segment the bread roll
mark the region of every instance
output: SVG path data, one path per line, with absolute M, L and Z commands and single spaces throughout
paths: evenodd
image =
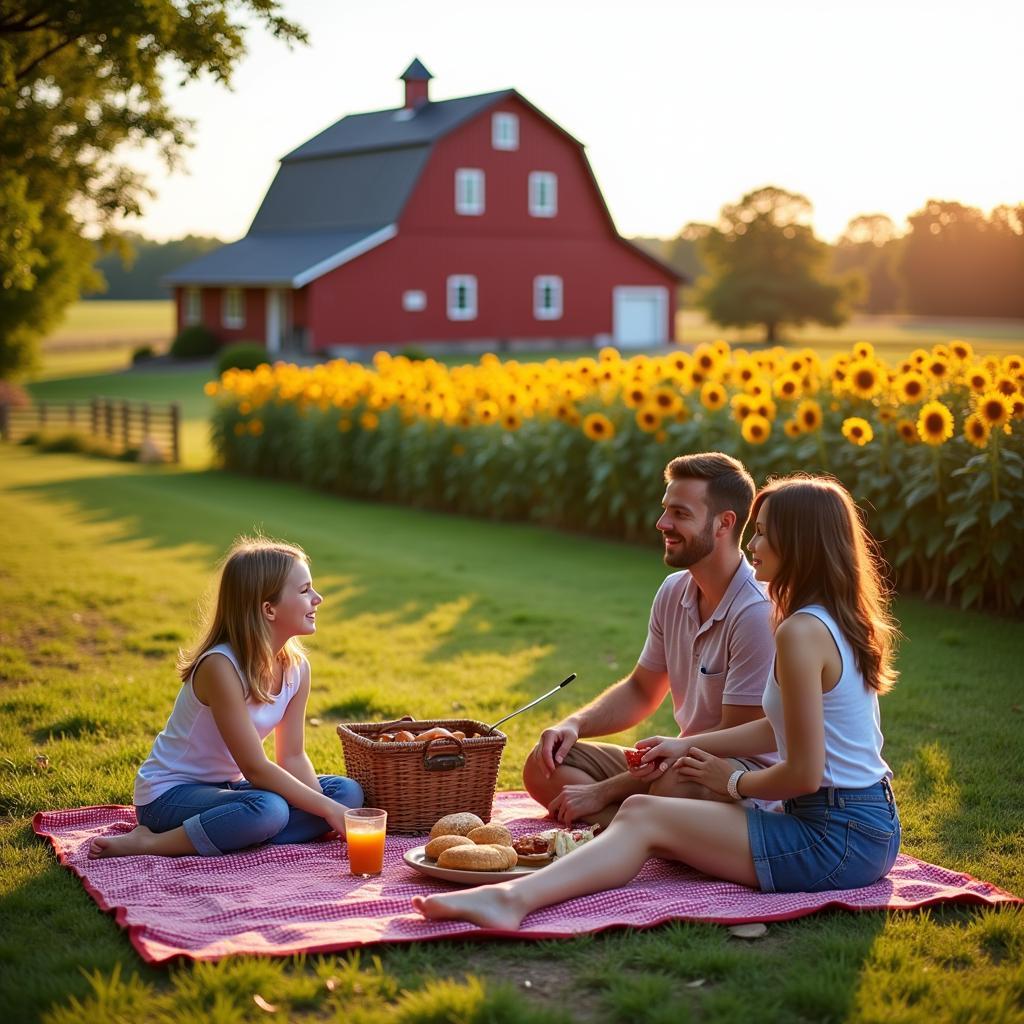
M 426 845 L 424 853 L 429 859 L 436 860 L 443 851 L 452 847 L 460 845 L 475 845 L 468 837 L 459 835 L 441 835 L 429 841 Z
M 499 824 L 486 824 L 478 827 L 469 832 L 468 837 L 476 844 L 496 844 L 508 847 L 512 847 L 512 837 L 508 829 Z
M 504 866 L 502 870 L 508 870 L 517 866 L 518 862 L 518 856 L 512 847 L 496 843 L 494 844 L 481 844 L 498 851 L 504 856 L 505 860 Z
M 498 848 L 484 845 L 468 844 L 453 847 L 440 853 L 437 862 L 439 867 L 473 871 L 503 871 L 507 862 L 506 855 Z
M 469 812 L 460 812 L 444 816 L 435 823 L 430 832 L 430 839 L 443 835 L 456 835 L 467 836 L 473 829 L 483 825 L 483 821 L 477 816 Z

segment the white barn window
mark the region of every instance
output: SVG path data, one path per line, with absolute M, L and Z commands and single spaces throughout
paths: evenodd
M 483 170 L 468 168 L 460 168 L 455 171 L 455 213 L 462 215 L 483 215 L 485 208 L 485 178 Z
M 242 289 L 236 288 L 228 288 L 223 292 L 222 309 L 222 325 L 226 328 L 240 328 L 245 326 L 245 314 Z
M 462 321 L 477 319 L 477 280 L 475 276 L 469 275 L 452 275 L 447 278 L 447 314 L 449 320 Z
M 421 290 L 408 290 L 403 292 L 402 299 L 402 306 L 405 311 L 416 312 L 424 310 L 427 305 L 426 293 Z
M 562 280 L 559 276 L 543 275 L 534 278 L 534 317 L 539 320 L 556 320 L 562 318 L 563 308 L 563 289 Z
M 186 326 L 196 325 L 202 323 L 201 291 L 197 288 L 188 288 L 184 290 L 183 301 L 183 321 Z
M 534 171 L 529 174 L 529 212 L 532 217 L 554 217 L 557 213 L 557 176 L 554 172 Z
M 492 115 L 492 147 L 497 150 L 505 150 L 511 151 L 519 149 L 519 120 L 516 114 L 499 112 Z

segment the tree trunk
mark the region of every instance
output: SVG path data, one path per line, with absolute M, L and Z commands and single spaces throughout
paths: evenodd
M 776 342 L 777 326 L 776 322 L 767 322 L 765 325 L 765 339 L 766 343 L 773 344 Z

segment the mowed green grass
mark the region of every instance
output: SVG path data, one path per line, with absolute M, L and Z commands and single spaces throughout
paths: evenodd
M 547 705 L 510 721 L 498 786 L 518 789 L 522 761 L 540 728 L 629 670 L 643 642 L 650 600 L 664 573 L 656 547 L 632 547 L 535 529 L 425 514 L 412 509 L 341 501 L 289 485 L 223 474 L 145 467 L 0 446 L 0 597 L 4 611 L 0 635 L 0 1019 L 21 1022 L 209 1021 L 504 1022 L 577 1021 L 1019 1021 L 1024 1010 L 1024 916 L 1019 909 L 943 908 L 908 914 L 829 913 L 769 926 L 767 937 L 747 944 L 717 926 L 679 923 L 638 933 L 618 931 L 561 942 L 443 942 L 367 949 L 360 954 L 268 960 L 249 958 L 157 969 L 142 964 L 110 916 L 101 912 L 28 824 L 37 809 L 130 801 L 132 777 L 174 702 L 174 652 L 192 636 L 196 598 L 207 588 L 212 565 L 236 533 L 256 526 L 305 545 L 326 601 L 310 648 L 314 674 L 309 749 L 320 771 L 342 769 L 335 722 L 369 717 L 466 715 L 491 722 L 576 670 L 580 679 Z M 907 852 L 1024 894 L 1024 808 L 1020 799 L 1023 635 L 1018 623 L 906 600 L 897 608 L 905 633 L 899 686 L 882 702 L 887 756 L 895 770 Z M 650 722 L 620 737 L 623 741 L 672 727 L 665 707 Z M 255 994 L 279 1008 L 272 1015 L 256 1006 Z

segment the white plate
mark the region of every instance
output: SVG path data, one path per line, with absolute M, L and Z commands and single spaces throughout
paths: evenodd
M 519 865 L 512 869 L 500 871 L 475 871 L 440 867 L 436 862 L 426 857 L 424 845 L 406 851 L 403 857 L 405 863 L 414 869 L 426 875 L 448 881 L 468 885 L 479 885 L 508 880 L 532 873 L 550 862 L 546 859 L 541 864 Z

